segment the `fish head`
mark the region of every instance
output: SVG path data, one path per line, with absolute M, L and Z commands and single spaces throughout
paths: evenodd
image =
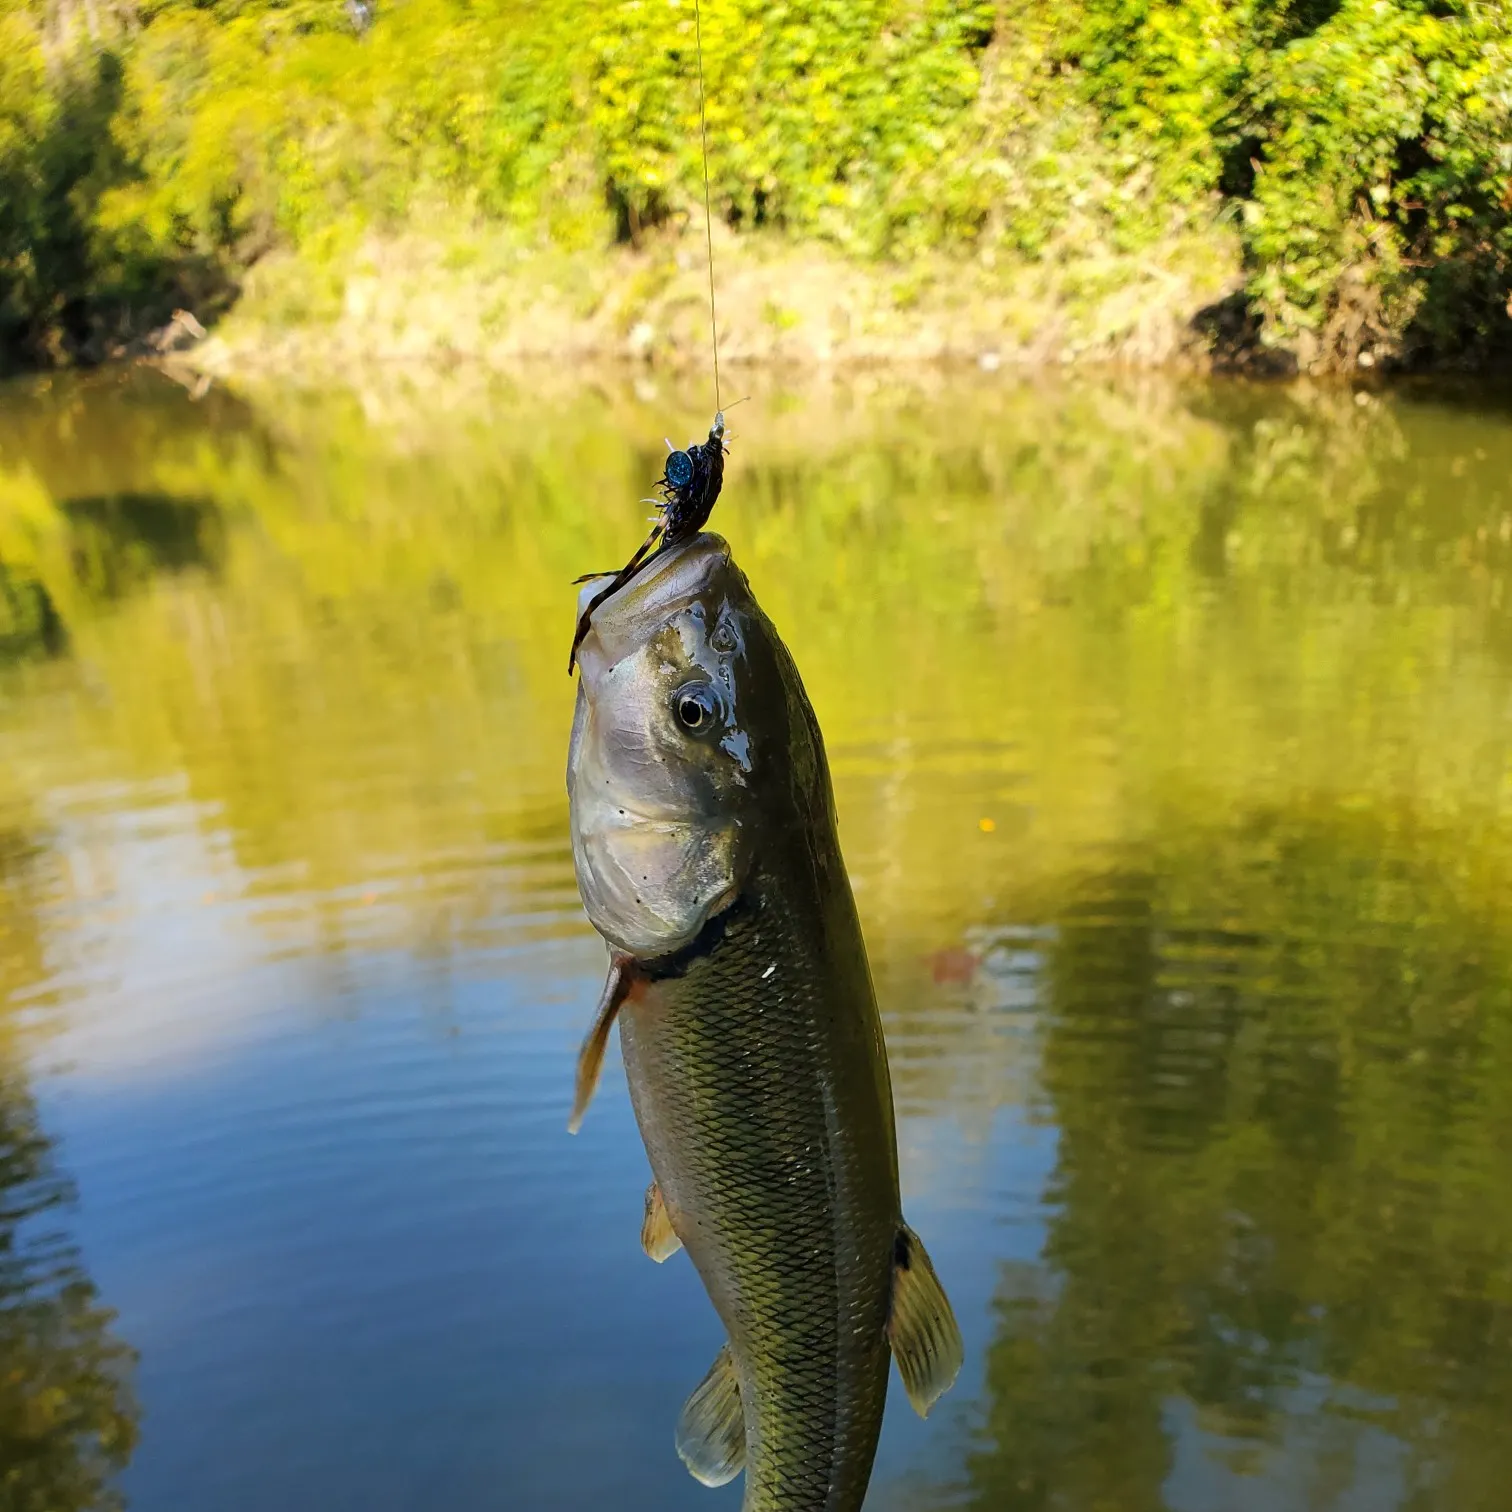
M 751 863 L 754 819 L 770 747 L 781 740 L 785 692 L 769 626 L 721 537 L 704 533 L 657 555 L 637 577 L 598 607 L 578 652 L 581 673 L 568 765 L 574 858 L 580 893 L 591 922 L 611 945 L 640 959 L 657 959 L 691 944 L 708 921 L 737 899 Z M 579 613 L 603 584 L 585 585 Z

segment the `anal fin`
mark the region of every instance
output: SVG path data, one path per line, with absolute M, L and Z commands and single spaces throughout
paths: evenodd
M 923 1418 L 955 1381 L 964 1359 L 964 1348 L 959 1328 L 950 1305 L 922 1243 L 905 1223 L 900 1229 L 894 1247 L 893 1291 L 888 1336 L 907 1395 L 916 1412 Z
M 634 961 L 628 955 L 614 954 L 593 1022 L 580 1050 L 577 1065 L 574 1103 L 568 1126 L 569 1133 L 576 1134 L 596 1090 L 610 1033 L 621 1006 L 628 996 L 635 982 Z
M 736 1367 L 729 1343 L 725 1344 L 701 1383 L 689 1397 L 679 1418 L 676 1435 L 677 1452 L 692 1475 L 706 1486 L 719 1487 L 734 1479 L 745 1468 L 745 1439 L 744 1418 Z
M 642 1248 L 652 1260 L 661 1264 L 681 1249 L 682 1245 L 672 1226 L 671 1221 L 657 1183 L 653 1181 L 648 1186 L 645 1198 L 645 1213 L 641 1235 Z

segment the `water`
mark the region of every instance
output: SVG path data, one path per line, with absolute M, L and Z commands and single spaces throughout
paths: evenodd
M 824 727 L 894 1061 L 906 1206 L 953 1294 L 969 1343 L 966 1373 L 927 1425 L 894 1392 L 869 1508 L 882 1512 L 1381 1512 L 1504 1508 L 1512 1455 L 1512 410 L 1488 398 L 994 378 L 789 390 L 760 380 L 738 420 L 720 524 L 799 661 Z M 561 771 L 573 688 L 564 672 L 576 573 L 620 560 L 641 530 L 664 433 L 681 443 L 708 428 L 702 392 L 612 378 L 231 397 L 129 372 L 0 393 L 0 1508 L 91 1507 L 110 1483 L 139 1512 L 447 1508 L 734 1510 L 740 1493 L 693 1484 L 671 1450 L 677 1408 L 716 1350 L 720 1331 L 684 1257 L 656 1268 L 637 1248 L 645 1165 L 616 1063 L 577 1140 L 564 1134 L 574 1059 L 605 965 L 574 895 Z

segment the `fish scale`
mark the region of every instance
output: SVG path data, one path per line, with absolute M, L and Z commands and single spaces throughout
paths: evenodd
M 893 1243 L 900 1220 L 889 1098 L 878 1096 L 876 1010 L 865 962 L 838 937 L 860 937 L 849 898 L 823 900 L 815 868 L 806 877 L 757 877 L 749 896 L 754 904 L 711 953 L 690 963 L 681 975 L 652 981 L 631 996 L 620 1016 L 623 1053 L 635 1111 L 668 1213 L 727 1328 L 741 1386 L 746 1423 L 748 1512 L 847 1512 L 861 1505 L 885 1399 L 889 1355 L 886 1335 Z M 848 982 L 836 982 L 835 962 L 859 966 Z

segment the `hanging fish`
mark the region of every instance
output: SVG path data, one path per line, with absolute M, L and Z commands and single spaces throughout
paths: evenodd
M 718 535 L 686 533 L 712 507 L 721 467 L 719 423 L 686 468 L 669 457 L 663 546 L 631 581 L 618 574 L 613 597 L 585 588 L 579 631 L 581 675 L 567 770 L 575 871 L 587 914 L 610 948 L 609 978 L 580 1056 L 571 1128 L 577 1129 L 595 1089 L 611 1027 L 618 1021 L 631 1098 L 655 1179 L 647 1194 L 642 1246 L 658 1262 L 685 1246 L 727 1331 L 727 1342 L 682 1411 L 675 1444 L 692 1475 L 713 1486 L 746 1472 L 743 1512 L 858 1512 L 866 1492 L 884 1410 L 890 1354 L 921 1416 L 953 1382 L 963 1359 L 960 1332 L 928 1256 L 901 1213 L 894 1115 L 884 1040 L 858 916 L 842 857 L 823 739 L 794 662 Z

